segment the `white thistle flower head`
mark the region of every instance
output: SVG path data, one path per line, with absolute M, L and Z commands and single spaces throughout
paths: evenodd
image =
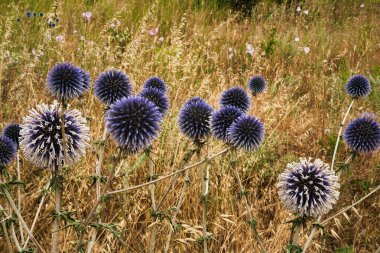
M 300 162 L 289 163 L 285 171 L 279 175 L 278 188 L 278 193 L 281 201 L 285 207 L 297 215 L 309 217 L 316 217 L 327 213 L 337 201 L 339 197 L 339 185 L 338 178 L 332 170 L 331 172 L 329 165 L 317 158 L 313 163 L 310 158 L 308 160 L 300 158 Z
M 24 118 L 24 123 L 21 127 L 20 136 L 20 146 L 26 158 L 37 167 L 43 167 L 54 168 L 54 166 L 62 166 L 63 162 L 63 143 L 61 127 L 61 108 L 55 100 L 52 105 L 40 104 L 34 109 L 30 110 L 30 115 Z M 67 109 L 64 114 L 65 120 L 65 130 L 67 157 L 67 165 L 73 164 L 81 158 L 85 154 L 85 150 L 88 145 L 89 139 L 89 129 L 84 118 L 78 110 L 73 110 Z

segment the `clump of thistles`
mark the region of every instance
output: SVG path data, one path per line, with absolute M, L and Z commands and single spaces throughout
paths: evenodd
M 169 108 L 169 101 L 167 96 L 163 93 L 158 90 L 159 89 L 153 88 L 145 88 L 140 92 L 139 96 L 143 97 L 147 99 L 157 106 L 161 114 L 164 116 L 167 112 Z
M 82 69 L 73 65 L 69 63 L 59 63 L 53 67 L 50 71 L 48 75 L 47 83 L 47 87 L 48 91 L 61 100 L 68 100 L 83 95 L 86 90 L 90 87 L 90 77 L 88 73 Z
M 9 138 L 7 136 L 1 135 L 0 136 L 0 169 L 1 169 L 7 166 L 12 162 L 15 157 L 17 148 L 16 147 L 15 143 Z
M 94 89 L 94 94 L 100 101 L 109 106 L 118 100 L 125 97 L 129 97 L 132 93 L 132 85 L 129 79 L 123 72 L 116 69 L 113 69 L 108 71 L 101 73 L 95 82 Z
M 374 152 L 380 148 L 380 127 L 379 123 L 375 120 L 375 116 L 370 114 L 363 114 L 363 115 L 349 122 L 345 130 L 344 135 L 344 139 L 347 145 L 353 150 L 360 153 L 370 153 Z
M 11 139 L 15 144 L 18 150 L 19 147 L 19 143 L 20 133 L 21 128 L 19 124 L 15 123 L 11 123 L 6 126 L 3 131 L 3 135 Z
M 329 165 L 318 159 L 313 162 L 312 161 L 300 158 L 300 162 L 289 163 L 285 171 L 279 175 L 278 188 L 278 193 L 281 200 L 285 207 L 297 215 L 305 217 L 316 217 L 327 213 L 337 201 L 339 197 L 339 189 L 340 185 L 337 177 L 334 172 L 330 170 Z
M 52 168 L 63 165 L 63 142 L 61 126 L 61 109 L 56 101 L 51 105 L 42 104 L 31 110 L 29 116 L 24 118 L 24 123 L 21 127 L 21 131 L 20 146 L 26 158 L 35 165 L 39 167 L 45 167 Z M 78 110 L 67 109 L 64 113 L 65 132 L 67 156 L 67 164 L 69 165 L 79 160 L 85 153 L 85 149 L 88 145 L 89 137 L 89 129 L 84 118 Z
M 368 96 L 371 90 L 371 86 L 369 81 L 365 76 L 361 75 L 358 74 L 351 77 L 349 81 L 346 83 L 345 88 L 347 94 L 353 98 L 357 98 L 364 97 Z
M 211 133 L 211 126 L 210 122 L 213 110 L 211 106 L 206 103 L 203 99 L 198 97 L 195 97 L 188 100 L 182 107 L 179 114 L 179 119 L 178 121 L 179 127 L 183 134 L 189 138 L 195 140 L 201 140 L 207 138 Z
M 264 92 L 266 88 L 266 82 L 264 78 L 260 76 L 253 76 L 248 82 L 248 86 L 254 96 L 256 95 Z
M 108 110 L 105 118 L 107 131 L 117 144 L 121 148 L 128 153 L 135 152 L 148 148 L 153 140 L 157 138 L 160 128 L 159 124 L 162 116 L 157 106 L 145 98 L 138 96 L 136 97 L 122 98 L 111 105 L 110 109 Z
M 230 106 L 234 106 L 239 109 L 245 112 L 249 109 L 250 105 L 250 99 L 248 95 L 245 90 L 238 86 L 237 86 L 227 90 L 222 93 L 219 103 L 220 103 L 221 107 Z
M 265 131 L 263 123 L 258 119 L 253 116 L 241 116 L 228 128 L 227 133 L 229 143 L 234 147 L 243 149 L 247 151 L 251 151 L 258 148 L 262 142 L 264 138 Z
M 215 137 L 225 142 L 228 142 L 228 135 L 227 133 L 228 129 L 239 117 L 243 115 L 243 112 L 237 108 L 233 106 L 226 106 L 224 107 L 223 107 L 219 110 L 213 113 L 211 123 L 212 131 Z
M 143 89 L 150 88 L 154 88 L 158 90 L 158 91 L 162 93 L 166 93 L 167 89 L 167 87 L 165 83 L 161 78 L 154 76 L 147 79 L 143 85 Z

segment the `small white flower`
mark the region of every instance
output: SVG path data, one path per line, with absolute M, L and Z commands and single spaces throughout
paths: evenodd
M 32 50 L 32 53 L 35 57 L 37 54 L 36 49 L 34 47 Z
M 64 41 L 64 36 L 62 35 L 57 35 L 55 38 L 55 39 L 57 42 L 64 43 L 65 39 Z
M 75 28 L 73 31 L 73 34 L 79 33 L 78 32 Z
M 307 11 L 306 9 L 304 12 L 305 15 L 308 15 L 309 13 L 308 9 Z
M 323 63 L 327 63 L 328 62 L 325 58 L 325 60 L 323 60 Z
M 310 48 L 308 47 L 303 47 L 303 50 L 305 54 L 308 54 L 310 52 Z
M 164 37 L 161 37 L 157 40 L 161 43 L 164 42 Z
M 363 7 L 365 6 L 363 2 L 360 6 L 360 8 L 365 8 Z
M 83 11 L 82 16 L 87 22 L 90 22 L 92 15 L 92 13 L 90 12 L 84 12 Z
M 248 43 L 246 43 L 246 53 L 252 55 L 250 56 L 254 56 L 255 49 L 253 48 L 252 44 Z
M 301 12 L 301 7 L 299 5 L 296 10 L 297 12 Z
M 294 41 L 299 42 L 300 38 L 298 37 L 297 36 L 294 40 Z
M 81 41 L 84 41 L 85 39 L 84 35 L 83 37 L 82 35 L 80 38 Z

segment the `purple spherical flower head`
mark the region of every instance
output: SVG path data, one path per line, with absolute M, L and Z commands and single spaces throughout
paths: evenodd
M 101 73 L 95 83 L 94 91 L 95 95 L 100 101 L 109 106 L 118 100 L 125 97 L 129 97 L 132 93 L 132 85 L 129 79 L 123 72 L 116 69 L 113 69 L 108 71 Z
M 260 76 L 253 76 L 248 82 L 248 86 L 254 96 L 256 95 L 264 92 L 266 88 L 266 82 L 264 78 Z
M 143 83 L 143 88 L 154 88 L 163 93 L 166 93 L 167 89 L 167 85 L 165 83 L 161 78 L 154 76 L 146 80 L 144 84 Z
M 164 116 L 167 112 L 169 108 L 169 100 L 167 96 L 166 95 L 155 88 L 145 88 L 140 92 L 139 96 L 143 97 L 147 99 L 157 106 L 161 114 Z
M 162 116 L 157 107 L 147 99 L 139 96 L 135 97 L 123 98 L 111 105 L 110 109 L 107 111 L 105 120 L 107 130 L 118 146 L 130 153 L 140 151 L 149 147 L 152 141 L 158 137 L 158 132 L 160 128 L 159 124 Z
M 20 125 L 16 123 L 11 123 L 6 126 L 3 131 L 3 135 L 11 139 L 15 144 L 17 149 L 19 148 L 20 131 L 21 129 Z
M 37 108 L 30 111 L 30 115 L 24 118 L 24 123 L 21 127 L 21 132 L 20 145 L 26 158 L 36 166 L 52 168 L 63 165 L 63 142 L 61 126 L 61 109 L 56 100 L 52 105 L 40 104 Z M 88 145 L 89 137 L 89 129 L 86 124 L 86 120 L 81 115 L 80 111 L 67 109 L 64 114 L 65 122 L 65 132 L 67 156 L 67 165 L 72 164 L 80 159 L 85 153 L 85 149 Z
M 232 124 L 227 131 L 228 137 L 229 142 L 236 148 L 241 148 L 247 151 L 250 151 L 258 148 L 262 142 L 264 138 L 265 131 L 264 126 L 260 120 L 252 116 L 242 116 Z
M 375 116 L 370 114 L 365 114 L 348 123 L 344 133 L 344 140 L 349 147 L 353 150 L 360 153 L 372 153 L 376 151 L 380 148 L 380 127 L 379 123 L 375 120 Z
M 220 103 L 221 107 L 230 106 L 234 106 L 246 113 L 250 106 L 250 99 L 248 95 L 245 90 L 238 86 L 237 86 L 227 90 L 222 93 L 219 103 Z
M 12 162 L 15 157 L 17 148 L 15 144 L 11 139 L 6 136 L 2 135 L 0 135 L 0 169 L 5 167 L 9 165 Z
M 199 141 L 208 137 L 211 133 L 211 118 L 213 110 L 211 106 L 207 104 L 204 100 L 198 97 L 195 97 L 188 100 L 182 107 L 179 114 L 179 118 L 178 122 L 180 130 L 182 131 L 184 135 L 191 139 Z
M 286 170 L 279 175 L 278 192 L 280 198 L 285 207 L 297 215 L 309 217 L 317 217 L 327 213 L 337 201 L 339 197 L 339 188 L 338 177 L 330 170 L 329 165 L 324 163 L 318 159 L 313 162 L 301 158 L 299 163 L 289 163 Z
M 33 13 L 31 11 L 27 11 L 26 14 L 27 19 L 28 18 L 32 17 Z
M 368 79 L 365 76 L 361 75 L 355 75 L 350 78 L 350 80 L 346 83 L 345 87 L 346 93 L 353 98 L 357 98 L 364 97 L 368 96 L 371 90 L 371 86 Z
M 212 131 L 215 137 L 225 142 L 228 142 L 228 137 L 227 133 L 228 129 L 237 119 L 243 115 L 243 112 L 237 108 L 233 106 L 226 106 L 217 111 L 213 113 L 211 123 Z
M 48 91 L 61 100 L 68 100 L 77 97 L 81 96 L 90 86 L 89 81 L 89 75 L 83 70 L 69 63 L 59 63 L 53 67 L 50 71 L 48 75 L 47 83 L 47 87 Z

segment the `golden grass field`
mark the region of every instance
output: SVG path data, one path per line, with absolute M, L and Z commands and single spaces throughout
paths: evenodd
M 288 162 L 297 161 L 299 157 L 315 157 L 330 164 L 340 122 L 351 100 L 344 92 L 344 85 L 352 74 L 360 73 L 369 77 L 372 87 L 370 96 L 355 103 L 348 119 L 359 116 L 363 112 L 380 114 L 380 2 L 376 0 L 321 1 L 317 0 L 285 5 L 267 1 L 260 2 L 248 17 L 222 6 L 216 7 L 216 1 L 174 0 L 140 1 L 96 0 L 29 0 L 21 1 L 1 0 L 0 6 L 0 130 L 9 122 L 21 122 L 30 109 L 41 103 L 50 103 L 54 100 L 45 89 L 48 70 L 58 62 L 69 61 L 87 70 L 93 81 L 103 71 L 114 67 L 124 71 L 132 81 L 135 93 L 139 92 L 144 81 L 154 74 L 164 79 L 169 88 L 170 110 L 163 123 L 160 137 L 153 144 L 155 174 L 165 175 L 181 168 L 180 163 L 191 144 L 178 130 L 177 117 L 181 105 L 192 96 L 200 96 L 217 109 L 220 92 L 238 84 L 248 91 L 247 82 L 250 76 L 260 74 L 269 82 L 267 92 L 253 98 L 249 114 L 257 116 L 264 122 L 266 130 L 265 141 L 260 150 L 250 153 L 238 151 L 237 166 L 258 224 L 258 231 L 268 252 L 283 252 L 289 240 L 290 224 L 285 222 L 295 217 L 281 205 L 276 189 L 277 177 L 285 168 Z M 210 170 L 210 195 L 207 214 L 208 230 L 212 235 L 209 245 L 209 252 L 259 252 L 254 236 L 246 221 L 248 216 L 230 163 L 231 156 L 227 154 L 212 160 Z M 101 217 L 104 223 L 116 224 L 119 238 L 106 230 L 99 231 L 93 252 L 148 252 L 153 220 L 150 207 L 150 196 L 148 186 L 137 190 L 110 196 Z M 326 225 L 324 237 L 319 231 L 308 252 L 373 253 L 380 248 L 380 195 L 377 193 Z M 102 136 L 104 106 L 94 97 L 92 89 L 83 98 L 72 101 L 71 107 L 79 109 L 89 120 L 92 145 L 83 159 L 64 173 L 65 177 L 62 210 L 74 211 L 73 218 L 78 219 L 88 213 L 95 201 L 95 187 L 89 177 L 94 174 L 98 146 L 94 143 Z M 191 180 L 182 209 L 177 218 L 182 228 L 173 235 L 170 252 L 199 252 L 203 250 L 197 239 L 202 235 L 199 174 L 195 168 L 190 171 Z M 360 155 L 349 165 L 349 171 L 342 174 L 340 199 L 330 215 L 364 196 L 380 183 L 380 156 L 378 152 L 371 155 Z M 21 156 L 22 179 L 25 183 L 23 189 L 22 214 L 28 225 L 33 221 L 43 187 L 50 181 L 51 171 L 34 167 Z M 111 185 L 113 190 L 146 182 L 148 167 L 146 162 L 138 162 L 141 155 L 130 156 Z M 37 222 L 34 234 L 47 253 L 50 249 L 54 197 L 50 191 Z M 59 252 L 74 252 L 78 236 L 73 228 L 69 227 L 60 231 Z M 182 175 L 159 208 L 170 215 L 183 183 Z M 167 218 L 157 223 L 156 252 L 163 252 L 170 224 Z M 109 172 L 111 156 L 117 152 L 113 140 L 107 139 L 103 173 Z M 225 148 L 223 143 L 211 139 L 202 156 L 215 153 Z M 160 200 L 170 183 L 170 179 L 155 184 L 156 196 Z M 343 162 L 350 153 L 342 141 L 338 153 L 337 162 Z M 55 28 L 47 28 L 46 17 L 57 13 L 59 20 Z M 45 13 L 43 18 L 26 18 L 24 13 L 28 10 Z M 299 244 L 303 245 L 311 228 L 310 221 L 307 228 L 301 231 Z M 0 252 L 8 252 L 3 235 L 0 242 Z M 255 50 L 253 56 L 246 53 L 246 43 L 251 44 Z M 87 11 L 92 13 L 91 20 L 87 23 L 81 14 Z M 158 35 L 150 36 L 149 29 L 159 27 Z M 15 164 L 8 168 L 9 175 L 15 175 Z M 73 186 L 75 197 L 69 189 L 69 185 Z M 297 6 L 301 6 L 302 12 L 296 12 Z M 121 26 L 110 27 L 119 21 Z M 1 202 L 5 207 L 6 200 L 2 197 Z M 306 53 L 304 47 L 308 47 L 311 51 Z

